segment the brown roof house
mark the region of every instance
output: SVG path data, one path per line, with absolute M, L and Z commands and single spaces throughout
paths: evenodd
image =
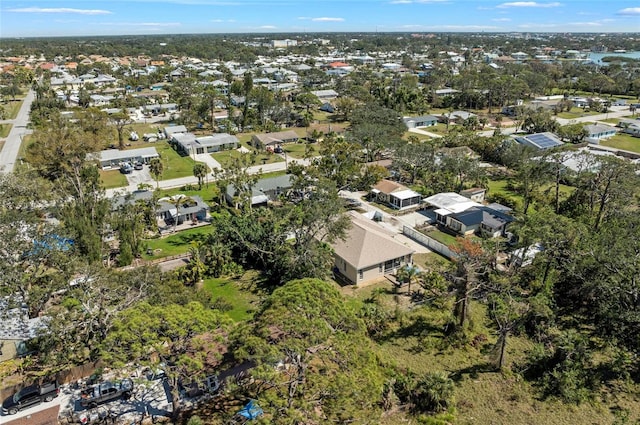
M 373 187 L 372 192 L 376 200 L 389 206 L 395 209 L 401 210 L 413 207 L 421 204 L 422 197 L 420 194 L 399 183 L 384 179 L 382 180 Z
M 368 282 L 382 278 L 386 275 L 393 274 L 404 265 L 412 264 L 412 257 L 415 251 L 394 239 L 395 233 L 384 228 L 379 224 L 351 210 L 350 215 L 352 224 L 344 240 L 338 240 L 332 244 L 334 251 L 334 273 L 337 279 L 356 285 Z

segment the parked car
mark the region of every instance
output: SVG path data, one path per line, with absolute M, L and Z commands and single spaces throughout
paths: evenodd
M 59 395 L 59 386 L 56 381 L 40 385 L 32 385 L 24 388 L 14 394 L 2 402 L 2 410 L 3 414 L 12 415 L 23 409 L 45 402 L 49 402 Z
M 120 381 L 107 381 L 97 384 L 86 389 L 81 392 L 81 397 L 80 402 L 81 406 L 90 408 L 95 407 L 99 404 L 117 399 L 121 397 L 129 398 L 133 390 L 133 381 L 127 378 Z
M 130 163 L 126 162 L 124 163 L 122 163 L 120 167 L 120 172 L 124 174 L 128 174 L 132 173 L 133 169 L 134 169 L 132 165 Z
M 142 170 L 143 168 L 143 163 L 141 162 L 136 162 L 134 165 L 134 169 L 137 170 Z

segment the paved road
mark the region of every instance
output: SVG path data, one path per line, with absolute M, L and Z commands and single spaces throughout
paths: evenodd
M 428 136 L 432 138 L 441 138 L 444 136 L 431 132 L 427 131 L 421 128 L 410 128 L 409 131 L 410 132 Z
M 8 173 L 13 171 L 18 155 L 23 136 L 32 132 L 26 128 L 29 120 L 30 107 L 35 97 L 35 93 L 33 90 L 29 90 L 16 117 L 13 121 L 13 125 L 9 134 L 0 153 L 0 172 Z
M 252 166 L 247 169 L 248 174 L 268 173 L 286 170 L 288 164 L 297 163 L 307 166 L 310 164 L 311 160 L 303 159 L 294 159 L 290 158 L 285 162 L 278 162 L 269 164 Z M 197 178 L 193 176 L 187 176 L 185 177 L 160 181 L 158 186 L 162 189 L 167 189 L 180 187 L 191 184 L 194 185 L 198 183 Z M 118 194 L 124 194 L 136 191 L 140 182 L 136 182 L 124 187 L 109 189 L 106 190 L 106 196 L 110 198 Z M 208 182 L 212 182 L 216 179 L 210 174 L 208 177 Z M 148 182 L 154 189 L 156 186 L 155 181 L 152 180 Z

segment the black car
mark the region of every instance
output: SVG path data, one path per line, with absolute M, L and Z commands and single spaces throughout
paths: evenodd
M 59 393 L 59 386 L 57 382 L 53 382 L 41 385 L 32 385 L 22 389 L 5 400 L 2 405 L 2 413 L 11 415 L 15 414 L 19 411 L 35 405 L 53 400 Z

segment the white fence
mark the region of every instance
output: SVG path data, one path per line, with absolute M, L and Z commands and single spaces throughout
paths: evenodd
M 403 228 L 403 234 L 407 236 L 430 249 L 450 259 L 455 259 L 458 255 L 454 252 L 446 245 L 412 228 L 405 225 Z

